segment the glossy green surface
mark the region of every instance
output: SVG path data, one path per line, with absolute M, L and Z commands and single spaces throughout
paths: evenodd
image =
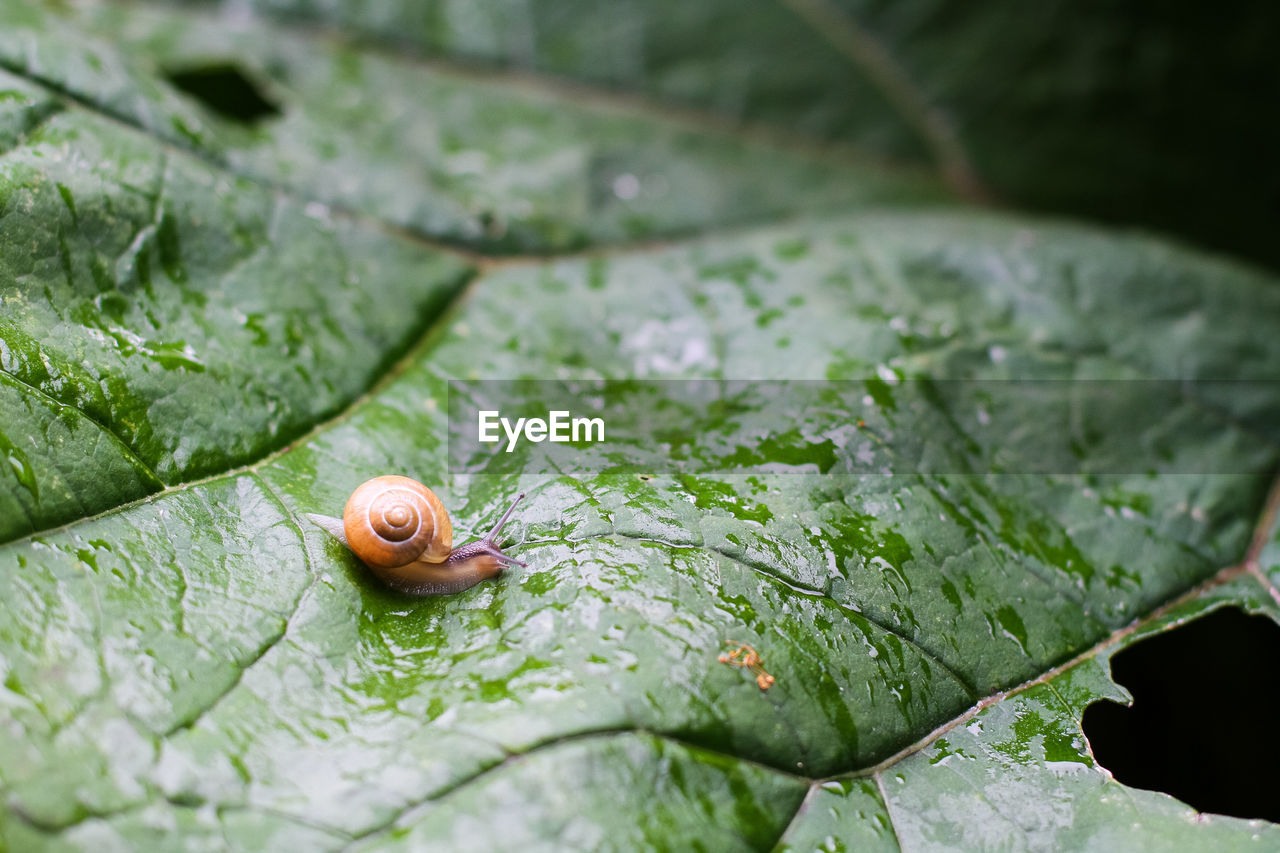
M 294 200 L 221 171 L 88 110 L 42 105 L 38 88 L 0 71 L 0 117 L 20 130 L 19 141 L 0 158 L 0 355 L 7 415 L 0 427 L 0 446 L 24 489 L 0 496 L 0 541 L 119 505 L 170 484 L 218 472 L 259 458 L 348 404 L 388 367 L 464 282 L 469 269 L 457 259 L 395 237 L 378 227 L 335 216 L 322 204 Z
M 741 168 L 707 177 L 731 194 L 786 175 L 776 156 L 849 178 L 850 211 L 663 246 L 493 263 L 422 243 L 362 180 L 395 159 L 359 170 L 338 214 L 300 172 L 192 137 L 179 147 L 157 119 L 196 109 L 153 78 L 142 53 L 89 55 L 75 47 L 131 20 L 120 8 L 91 6 L 78 20 L 15 8 L 0 53 L 63 75 L 55 90 L 11 74 L 0 78 L 0 462 L 0 704 L 0 843 L 13 850 L 400 849 L 836 850 L 994 848 L 1275 847 L 1272 826 L 1198 817 L 1169 797 L 1124 789 L 1094 765 L 1078 725 L 1085 704 L 1120 694 L 1103 666 L 1131 623 L 1243 558 L 1280 457 L 1274 394 L 1221 399 L 1190 383 L 1163 427 L 1131 436 L 1134 409 L 1087 411 L 1062 398 L 1007 401 L 995 412 L 907 392 L 909 379 L 1267 379 L 1280 373 L 1280 290 L 1269 276 L 1158 241 L 1063 224 L 953 210 L 863 210 L 857 177 L 798 153 L 743 143 Z M 651 447 L 602 448 L 589 474 L 566 474 L 528 454 L 499 455 L 480 473 L 447 473 L 448 380 L 523 377 L 849 380 L 866 384 L 860 410 L 807 413 L 789 439 L 760 442 L 756 415 L 706 412 L 686 449 L 721 465 L 723 475 L 675 475 Z M 449 507 L 459 543 L 486 531 L 518 490 L 529 494 L 504 532 L 510 554 L 529 563 L 455 596 L 411 600 L 386 589 L 305 513 L 336 515 L 357 483 L 388 472 L 426 481 Z M 553 106 L 510 81 L 454 81 L 480 103 L 493 92 L 573 128 L 523 124 L 532 148 L 564 149 L 573 135 L 608 134 L 599 115 L 656 135 L 635 138 L 658 162 L 687 163 L 659 142 L 676 124 L 630 106 Z M 1227 603 L 1275 615 L 1275 533 L 1260 566 L 1161 616 L 1149 631 Z M 522 231 L 537 248 L 618 236 L 607 214 L 535 200 L 549 231 Z M 159 55 L 226 34 L 148 10 L 127 36 Z M 726 643 L 752 643 L 777 683 L 761 692 L 750 673 L 717 662 Z M 1000 470 L 1013 451 L 1078 465 L 1080 476 Z M 717 202 L 680 228 L 723 227 L 738 216 Z M 967 474 L 928 474 L 916 464 L 923 454 Z M 976 701 L 1036 680 L 967 717 Z M 325 52 L 296 67 L 332 73 Z M 1026 424 L 1015 436 L 985 428 L 1001 421 Z M 517 157 L 496 172 L 524 175 Z M 282 57 L 303 43 L 279 37 Z
M 444 376 L 544 374 L 567 362 L 601 375 L 822 375 L 860 352 L 871 364 L 905 363 L 946 376 L 1006 369 L 965 351 L 993 331 L 1023 370 L 1060 370 L 1062 341 L 1040 319 L 1067 315 L 1092 298 L 1059 285 L 1052 262 L 1027 263 L 1023 287 L 1035 310 L 1012 313 L 1000 287 L 972 290 L 953 315 L 929 294 L 938 257 L 971 257 L 1008 267 L 1032 244 L 1042 260 L 1083 245 L 1093 265 L 1112 261 L 1139 282 L 1176 268 L 1170 287 L 1201 288 L 1213 317 L 1180 346 L 1183 371 L 1215 369 L 1214 329 L 1248 329 L 1276 292 L 1256 276 L 1149 244 L 1107 239 L 1074 229 L 901 215 L 857 218 L 816 229 L 769 231 L 640 255 L 511 267 L 482 278 L 461 308 L 413 353 L 400 373 L 345 417 L 245 474 L 214 480 L 6 549 L 9 583 L 10 680 L 24 734 L 5 783 L 21 815 L 53 828 L 168 801 L 265 812 L 340 836 L 360 836 L 399 821 L 465 822 L 446 805 L 510 754 L 539 751 L 538 768 L 557 754 L 549 745 L 594 732 L 647 731 L 778 771 L 818 779 L 872 765 L 964 710 L 977 698 L 1032 677 L 1238 557 L 1267 479 L 1248 475 L 928 477 L 894 472 L 893 444 L 914 441 L 888 393 L 862 413 L 887 437 L 880 475 L 768 473 L 766 456 L 729 479 L 642 477 L 624 460 L 583 481 L 498 458 L 488 473 L 452 480 L 444 476 Z M 515 489 L 531 493 L 508 530 L 526 567 L 454 597 L 410 601 L 380 588 L 334 540 L 299 520 L 304 512 L 335 512 L 358 481 L 391 470 L 430 481 L 453 511 L 460 540 L 495 518 Z M 740 344 L 783 284 L 807 304 L 778 307 L 777 332 L 809 322 L 790 366 Z M 1275 447 L 1222 438 L 1233 428 L 1223 420 L 1214 431 L 1182 433 L 1179 452 L 1209 454 L 1225 469 L 1274 465 Z M 954 343 L 908 351 L 902 335 L 858 336 L 859 306 L 872 303 L 910 330 L 955 325 Z M 779 682 L 766 693 L 715 657 L 725 640 L 754 643 Z M 1128 371 L 1145 359 L 1132 340 L 1101 350 L 1086 336 L 1098 374 Z M 50 777 L 51 768 L 102 767 L 95 786 L 77 786 L 74 797 Z M 1276 357 L 1263 346 L 1238 363 L 1242 376 L 1262 372 Z M 961 431 L 929 436 L 941 448 L 965 449 L 972 440 Z M 810 301 L 854 324 L 813 326 Z M 532 800 L 526 830 L 536 836 L 550 804 Z M 869 244 L 883 260 L 875 275 L 857 272 Z M 672 839 L 683 837 L 689 814 L 673 804 Z M 1149 321 L 1155 358 L 1172 334 Z M 773 252 L 806 233 L 808 252 Z M 743 258 L 760 259 L 749 275 L 733 277 Z M 698 309 L 701 295 L 718 300 L 714 314 Z M 1123 321 L 1109 304 L 1097 324 Z M 643 751 L 627 760 L 665 767 Z M 854 270 L 836 287 L 833 270 Z
M 763 849 L 776 838 L 803 797 L 808 781 L 651 735 L 624 733 L 582 738 L 511 759 L 460 790 L 406 812 L 393 824 L 361 837 L 354 850 L 450 851 L 464 849 L 511 849 L 547 851 L 590 851 Z M 512 814 L 528 815 L 531 819 L 511 822 L 503 818 Z M 617 820 L 618 808 L 626 809 L 628 821 Z
M 1086 705 L 1102 696 L 1125 702 L 1130 697 L 1110 681 L 1108 662 L 1117 647 L 1112 647 L 1044 682 L 995 705 L 938 737 L 929 746 L 878 774 L 901 848 L 925 851 L 984 849 L 1212 851 L 1221 850 L 1270 850 L 1280 843 L 1280 828 L 1268 822 L 1202 814 L 1165 795 L 1123 786 L 1094 762 L 1078 724 Z M 1251 578 L 1233 583 L 1175 611 L 1123 644 L 1227 603 L 1276 617 L 1280 612 L 1274 599 Z

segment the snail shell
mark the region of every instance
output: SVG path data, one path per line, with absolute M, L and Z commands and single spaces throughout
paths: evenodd
M 520 493 L 493 528 L 482 539 L 452 549 L 452 524 L 442 503 L 432 491 L 413 479 L 400 476 L 381 476 L 365 482 L 352 493 L 345 507 L 342 519 L 308 513 L 308 518 L 350 548 L 379 578 L 394 588 L 412 595 L 456 594 L 498 574 L 505 564 L 526 565 L 502 552 L 495 540 L 524 494 Z
M 344 508 L 343 525 L 349 547 L 372 569 L 395 568 L 420 560 L 431 563 L 444 563 L 452 550 L 452 527 L 448 514 L 439 498 L 421 483 L 404 476 L 381 476 L 365 482 L 353 492 Z

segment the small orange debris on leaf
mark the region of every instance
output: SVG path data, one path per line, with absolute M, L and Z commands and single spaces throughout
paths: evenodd
M 749 644 L 732 641 L 726 641 L 726 646 L 734 647 L 731 651 L 719 653 L 718 662 L 732 666 L 747 669 L 756 674 L 756 683 L 762 691 L 767 690 L 775 683 L 775 677 L 764 670 L 762 658 L 754 647 Z

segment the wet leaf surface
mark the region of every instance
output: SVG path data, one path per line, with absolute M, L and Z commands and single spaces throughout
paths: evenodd
M 1198 816 L 1167 796 L 1124 788 L 1094 764 L 1078 722 L 1088 702 L 1122 695 L 1106 672 L 1107 656 L 1139 635 L 1224 603 L 1275 615 L 1276 544 L 1249 546 L 1279 459 L 1276 397 L 1208 398 L 1191 379 L 1272 379 L 1280 368 L 1280 291 L 1267 275 L 1149 238 L 957 209 L 903 209 L 938 194 L 919 179 L 662 116 L 634 104 L 587 101 L 336 45 L 305 29 L 257 34 L 200 13 L 92 4 L 64 13 L 13 5 L 0 53 L 0 411 L 5 483 L 0 514 L 0 783 L 10 848 L 535 849 L 922 849 L 985 846 L 1068 849 L 1189 843 L 1213 850 L 1276 843 L 1271 825 Z M 531 453 L 501 454 L 481 473 L 449 474 L 445 421 L 449 380 L 555 376 L 609 379 L 784 379 L 864 382 L 861 410 L 811 413 L 798 435 L 840 434 L 853 456 L 758 443 L 752 420 L 708 411 L 689 447 L 725 473 L 685 476 L 655 467 L 646 448 L 602 452 L 589 474 L 562 472 Z M 428 482 L 450 509 L 460 542 L 484 532 L 518 490 L 529 494 L 504 534 L 524 566 L 455 596 L 411 600 L 384 588 L 305 513 L 336 514 L 358 482 L 391 471 Z M 1120 409 L 1086 435 L 1060 430 L 1037 399 L 993 413 L 1027 425 L 1021 444 L 1080 467 L 1037 474 L 998 469 L 1011 438 L 984 430 L 984 415 L 943 398 L 911 397 L 904 382 L 1007 379 L 1188 380 L 1167 428 L 1112 444 L 1135 423 Z M 163 69 L 178 58 L 240 62 L 283 109 L 256 129 L 236 128 L 169 86 Z M 575 257 L 492 260 L 443 246 L 539 250 L 690 230 L 709 233 L 666 246 L 622 247 Z M 633 230 L 625 204 L 640 163 L 663 171 L 671 186 Z M 777 680 L 769 690 L 716 659 L 727 642 L 752 644 Z M 347 127 L 346 93 L 380 93 L 374 134 Z M 456 183 L 431 170 L 465 150 L 477 167 Z M 806 219 L 744 230 L 725 226 L 802 211 Z M 915 464 L 923 448 L 958 473 L 929 473 Z M 599 195 L 598 158 L 620 157 Z M 486 198 L 511 208 L 485 226 Z

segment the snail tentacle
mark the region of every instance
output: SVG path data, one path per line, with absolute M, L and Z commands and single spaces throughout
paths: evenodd
M 346 536 L 344 525 L 342 519 L 324 515 L 311 513 L 306 513 L 305 517 L 317 526 L 324 530 L 339 541 L 345 546 L 351 548 Z
M 481 541 L 491 542 L 495 541 L 502 528 L 509 519 L 519 502 L 525 498 L 525 493 L 519 493 L 515 498 L 510 506 L 490 531 L 483 537 Z
M 525 493 L 520 493 L 496 524 L 481 539 L 454 549 L 445 563 L 459 565 L 473 559 L 487 557 L 500 562 L 525 567 L 527 564 L 504 553 L 496 543 L 496 538 L 520 501 L 525 497 Z

